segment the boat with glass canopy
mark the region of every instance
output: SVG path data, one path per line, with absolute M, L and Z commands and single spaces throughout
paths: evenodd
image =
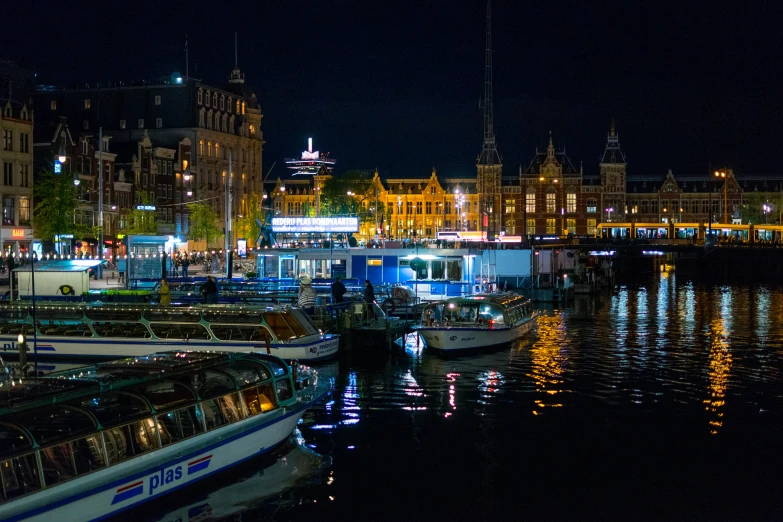
M 281 445 L 289 438 L 306 409 L 326 396 L 331 389 L 331 381 L 320 376 L 315 370 L 301 366 L 290 367 L 282 360 L 271 355 L 212 352 L 168 352 L 118 360 L 41 377 L 17 379 L 6 375 L 0 384 L 0 520 L 92 520 L 104 518 L 186 486 Z
M 17 338 L 21 332 L 27 337 L 28 352 L 34 351 L 39 358 L 64 358 L 71 360 L 79 357 L 97 359 L 145 355 L 168 349 L 185 349 L 193 351 L 267 352 L 282 358 L 313 361 L 326 359 L 335 355 L 339 347 L 339 334 L 322 334 L 305 312 L 298 308 L 277 306 L 261 307 L 226 305 L 207 305 L 188 307 L 167 307 L 121 304 L 38 303 L 34 311 L 31 303 L 0 305 L 0 342 L 5 356 L 12 357 L 17 353 Z
M 421 322 L 413 327 L 423 339 L 428 348 L 445 351 L 474 350 L 507 344 L 525 335 L 535 324 L 539 312 L 533 309 L 531 301 L 517 294 L 511 293 L 490 293 L 454 298 L 427 305 L 422 312 Z

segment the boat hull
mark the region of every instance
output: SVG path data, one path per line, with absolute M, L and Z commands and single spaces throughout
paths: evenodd
M 430 349 L 446 352 L 453 352 L 483 349 L 508 344 L 528 333 L 535 324 L 535 316 L 514 326 L 496 327 L 477 327 L 443 326 L 430 327 L 420 326 L 414 328 L 424 340 L 426 347 Z
M 34 352 L 32 339 L 27 339 L 28 360 L 35 356 L 43 360 L 67 359 L 71 360 L 80 358 L 87 359 L 117 358 L 147 355 L 168 350 L 209 351 L 219 351 L 244 353 L 253 352 L 266 352 L 265 343 L 218 341 L 187 341 L 183 340 L 171 341 L 148 339 L 111 339 L 84 337 L 62 337 L 39 335 L 36 343 L 37 347 Z M 327 334 L 321 338 L 307 343 L 272 343 L 270 349 L 271 354 L 286 360 L 316 361 L 329 359 L 337 354 L 339 347 L 339 336 Z M 6 335 L 0 337 L 3 358 L 11 358 L 18 357 L 17 337 Z
M 328 388 L 308 401 L 299 403 L 294 407 L 248 418 L 225 427 L 132 459 L 74 480 L 0 506 L 0 519 L 6 521 L 29 520 L 48 522 L 55 520 L 62 522 L 74 520 L 101 520 L 194 483 L 257 456 L 274 450 L 291 435 L 306 409 L 326 395 Z

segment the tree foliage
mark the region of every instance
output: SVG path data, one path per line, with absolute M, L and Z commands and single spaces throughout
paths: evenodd
M 196 241 L 205 240 L 209 248 L 210 242 L 215 243 L 217 239 L 223 236 L 223 231 L 217 224 L 219 217 L 209 203 L 188 203 L 189 215 L 189 226 L 188 239 Z
M 156 211 L 146 210 L 139 210 L 137 206 L 146 206 L 154 204 L 153 199 L 143 192 L 138 192 L 136 198 L 136 205 L 130 211 L 126 212 L 126 225 L 124 233 L 130 235 L 153 235 L 157 234 L 157 215 Z
M 370 176 L 360 171 L 350 170 L 339 176 L 335 176 L 326 181 L 321 191 L 320 204 L 320 214 L 325 216 L 336 215 L 355 215 L 359 217 L 360 222 L 374 222 L 377 212 L 379 227 L 385 213 L 385 206 L 382 201 L 377 200 L 375 190 Z M 352 195 L 348 195 L 350 191 Z
M 783 199 L 780 193 L 776 192 L 760 192 L 754 191 L 744 193 L 742 197 L 742 203 L 739 210 L 739 215 L 743 223 L 753 224 L 774 223 L 778 223 L 779 219 L 779 211 Z M 764 205 L 768 206 L 770 210 L 766 215 L 764 212 Z M 732 213 L 730 208 L 730 217 Z M 721 215 L 718 219 L 722 219 Z
M 255 194 L 249 200 L 246 212 L 242 217 L 237 219 L 234 230 L 236 238 L 246 238 L 249 245 L 255 245 L 261 231 L 257 222 L 264 223 L 270 209 L 264 207 L 264 201 L 259 195 Z
M 62 235 L 71 234 L 75 237 L 86 235 L 91 230 L 88 226 L 74 223 L 74 217 L 78 204 L 78 190 L 73 181 L 73 176 L 69 174 L 55 174 L 49 171 L 45 171 L 40 173 L 34 184 L 33 193 L 35 202 L 33 226 L 35 235 L 43 240 L 53 241 L 56 235 Z

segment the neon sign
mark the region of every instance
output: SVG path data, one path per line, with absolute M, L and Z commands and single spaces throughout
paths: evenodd
M 332 217 L 272 217 L 272 231 L 276 233 L 354 233 L 359 231 L 359 221 L 357 216 L 334 216 Z

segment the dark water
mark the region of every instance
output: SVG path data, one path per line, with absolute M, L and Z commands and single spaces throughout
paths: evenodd
M 580 299 L 564 310 L 548 310 L 532 337 L 511 348 L 483 355 L 447 359 L 414 347 L 390 354 L 368 346 L 365 352 L 346 354 L 321 370 L 336 376 L 333 400 L 308 413 L 299 427 L 301 437 L 283 448 L 280 454 L 252 464 L 203 487 L 193 488 L 128 515 L 132 520 L 523 520 L 783 520 L 783 489 L 783 288 L 740 285 L 720 286 L 697 284 L 665 274 L 656 279 L 621 287 L 612 295 Z

